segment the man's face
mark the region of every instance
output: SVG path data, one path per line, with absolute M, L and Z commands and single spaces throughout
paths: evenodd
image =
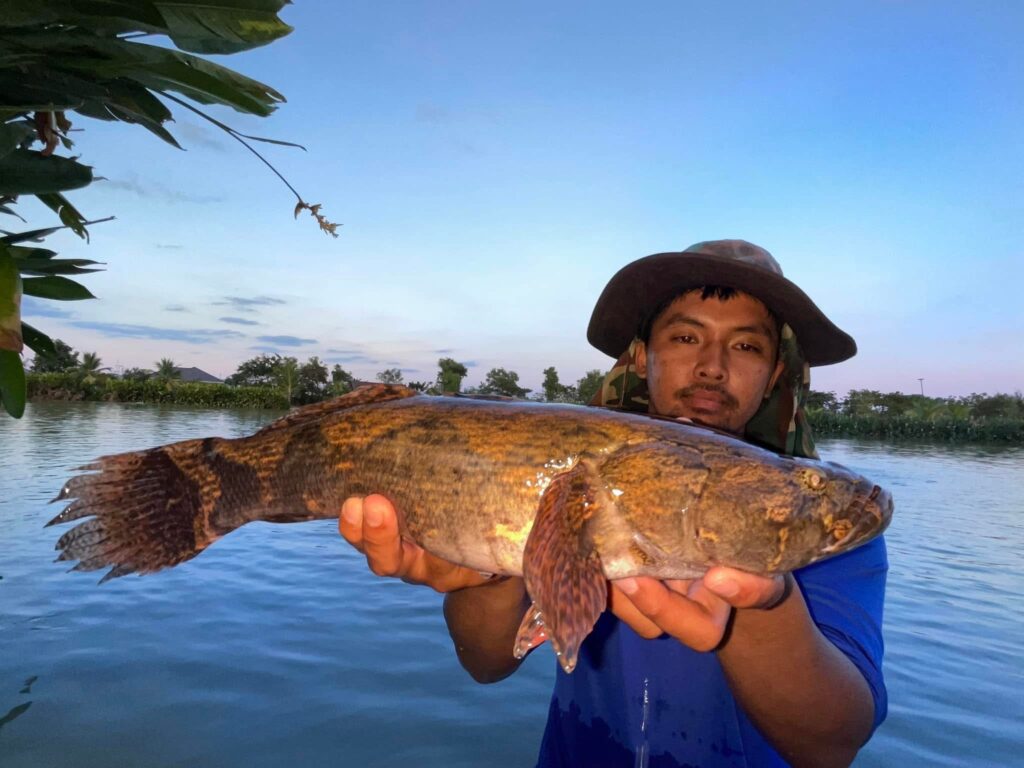
M 764 304 L 748 294 L 738 293 L 726 300 L 713 297 L 702 300 L 700 290 L 678 297 L 654 321 L 648 343 L 639 345 L 636 358 L 638 374 L 646 377 L 650 396 L 650 411 L 659 415 L 682 417 L 740 435 L 783 370 L 783 363 L 776 360 L 778 340 L 775 324 Z

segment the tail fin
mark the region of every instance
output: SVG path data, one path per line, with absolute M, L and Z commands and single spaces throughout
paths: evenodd
M 186 441 L 149 450 L 104 457 L 77 469 L 91 472 L 70 479 L 53 501 L 73 500 L 48 526 L 91 517 L 64 533 L 57 543 L 58 561 L 79 561 L 72 570 L 83 571 L 112 567 L 100 582 L 134 572 L 149 573 L 189 560 L 219 538 L 247 520 L 236 516 L 234 522 L 222 523 L 226 516 L 213 514 L 223 489 L 223 474 L 207 459 L 214 453 L 214 443 L 227 442 L 216 438 Z

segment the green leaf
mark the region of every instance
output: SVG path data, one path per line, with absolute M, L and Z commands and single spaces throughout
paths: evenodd
M 20 418 L 24 413 L 27 396 L 26 380 L 21 359 L 18 353 L 8 350 L 0 350 L 0 399 L 5 410 L 14 418 Z
M 25 345 L 31 349 L 38 355 L 45 355 L 56 356 L 57 352 L 53 340 L 48 336 L 27 323 L 22 322 L 22 335 Z
M 52 234 L 65 228 L 61 226 L 28 231 L 19 233 L 9 233 L 0 239 L 0 243 L 10 245 L 21 242 L 32 241 L 39 241 Z
M 0 106 L 20 112 L 43 111 L 56 111 L 72 109 L 82 104 L 83 100 L 81 96 L 70 95 L 67 91 L 28 79 L 24 73 L 14 70 L 0 69 Z
M 175 91 L 198 102 L 207 104 L 216 103 L 227 105 L 241 112 L 265 116 L 271 114 L 284 97 L 271 87 L 251 79 L 229 69 L 188 54 L 136 43 L 135 48 L 142 49 L 143 57 L 142 66 L 134 66 L 118 72 L 133 78 L 150 89 Z
M 33 125 L 27 120 L 21 120 L 16 122 L 0 124 L 0 160 L 27 140 L 35 135 L 35 130 Z
M 22 347 L 20 306 L 23 290 L 23 282 L 19 274 L 18 266 L 6 247 L 0 246 L 0 349 L 21 353 Z
M 68 278 L 57 276 L 27 278 L 23 279 L 23 291 L 25 295 L 58 300 L 79 300 L 96 298 L 89 290 L 80 284 Z
M 17 260 L 44 259 L 50 259 L 56 256 L 56 252 L 48 249 L 31 247 L 6 245 L 8 252 Z
M 281 0 L 211 0 L 164 2 L 156 0 L 155 5 L 165 21 L 172 41 L 183 50 L 205 54 L 230 54 L 267 44 L 290 33 L 294 29 L 279 19 L 276 14 L 286 3 Z
M 38 152 L 18 148 L 0 160 L 0 195 L 39 194 L 58 192 L 84 187 L 94 179 L 91 168 L 68 158 L 56 156 L 44 157 Z
M 85 219 L 61 193 L 37 194 L 38 199 L 57 214 L 61 222 L 82 238 L 88 241 L 88 233 L 85 226 Z
M 166 32 L 162 19 L 151 2 L 135 0 L 5 0 L 3 25 L 11 27 L 37 26 L 41 24 L 68 24 L 100 34 L 115 35 L 130 32 L 142 32 L 157 33 Z
M 86 259 L 34 259 L 30 260 L 16 260 L 16 265 L 22 274 L 42 275 L 79 274 L 91 273 L 103 270 L 85 268 L 90 265 L 99 263 Z

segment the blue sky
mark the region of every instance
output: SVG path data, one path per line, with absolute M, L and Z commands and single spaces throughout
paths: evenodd
M 591 309 L 609 276 L 635 258 L 708 239 L 740 237 L 769 248 L 795 281 L 860 344 L 859 356 L 844 364 L 814 369 L 812 387 L 842 393 L 853 388 L 916 392 L 939 396 L 1024 389 L 1024 48 L 1024 6 L 1014 2 L 722 3 L 539 3 L 299 3 L 281 14 L 296 32 L 269 46 L 222 62 L 279 89 L 289 101 L 264 121 L 215 108 L 209 111 L 242 131 L 302 143 L 309 152 L 270 147 L 264 152 L 302 194 L 341 226 L 337 240 L 322 235 L 308 216 L 293 221 L 290 193 L 242 147 L 179 108 L 173 131 L 188 151 L 176 151 L 137 127 L 78 119 L 75 150 L 108 181 L 69 196 L 89 218 L 116 215 L 118 220 L 93 227 L 91 245 L 63 233 L 50 240 L 62 254 L 106 261 L 107 269 L 84 280 L 101 301 L 65 303 L 26 301 L 25 319 L 82 350 L 98 352 L 106 365 L 150 367 L 160 356 L 225 377 L 247 358 L 265 351 L 336 362 L 364 379 L 387 367 L 402 367 L 408 380 L 433 379 L 439 356 L 466 361 L 474 385 L 494 366 L 510 368 L 535 390 L 549 364 L 568 382 L 612 362 L 584 340 Z M 50 223 L 44 209 L 23 204 L 32 226 Z

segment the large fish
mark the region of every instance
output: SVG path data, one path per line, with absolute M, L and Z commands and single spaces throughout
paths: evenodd
M 579 646 L 607 604 L 607 579 L 638 575 L 666 578 L 694 578 L 716 563 L 762 574 L 786 572 L 859 546 L 883 531 L 894 509 L 888 492 L 836 464 L 783 457 L 706 428 L 646 416 L 585 407 L 424 396 L 404 387 L 379 385 L 297 410 L 243 439 L 204 438 L 98 459 L 66 484 L 57 498 L 74 500 L 50 524 L 91 517 L 62 535 L 59 560 L 78 560 L 75 571 L 112 567 L 104 578 L 155 571 L 189 560 L 225 534 L 250 521 L 293 522 L 336 517 L 346 496 L 384 492 L 399 510 L 401 534 L 437 556 L 484 572 L 523 576 L 534 605 L 524 619 L 514 651 L 519 655 L 549 637 L 564 669 L 572 671 Z

